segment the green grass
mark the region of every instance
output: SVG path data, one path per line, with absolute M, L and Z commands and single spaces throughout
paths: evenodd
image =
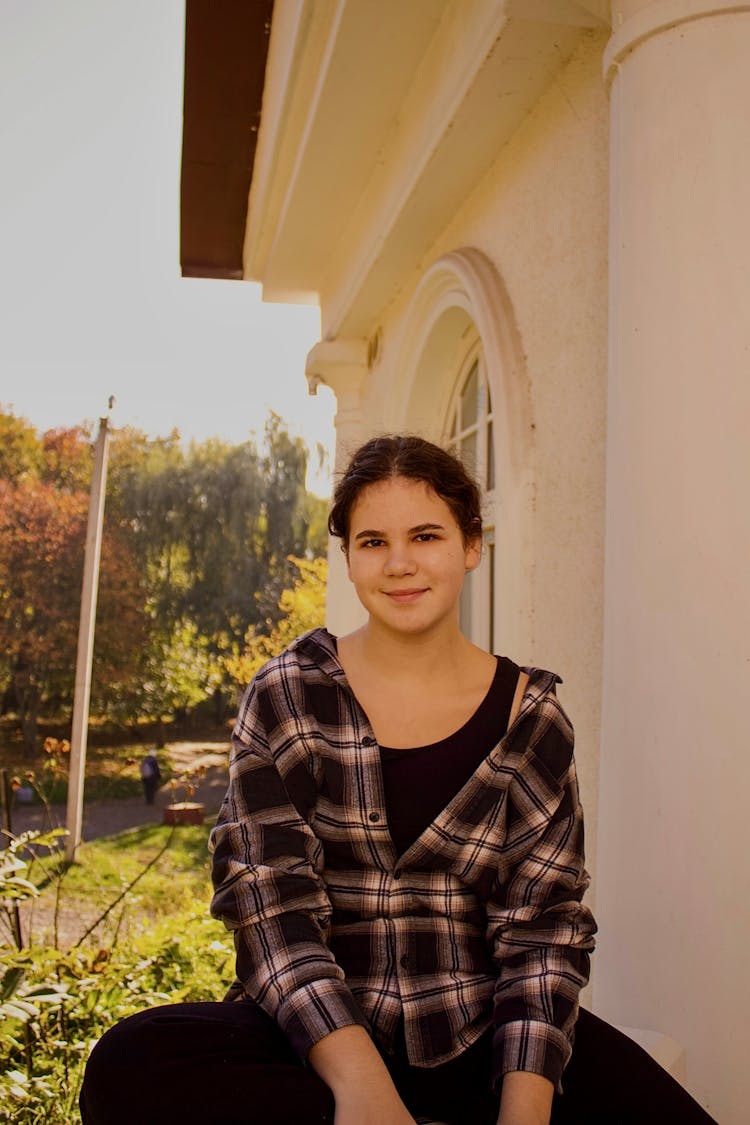
M 54 943 L 56 934 L 60 945 L 66 947 L 80 940 L 85 931 L 95 926 L 87 943 L 101 947 L 124 938 L 132 938 L 158 922 L 181 912 L 186 904 L 207 916 L 211 894 L 209 854 L 207 845 L 210 823 L 199 826 L 168 827 L 161 825 L 148 825 L 81 845 L 77 852 L 75 864 L 65 869 L 63 862 L 54 856 L 39 859 L 32 864 L 27 875 L 40 891 L 25 919 L 24 931 L 35 946 Z
M 207 843 L 210 824 L 198 826 L 181 826 L 175 829 L 161 825 L 148 825 L 82 845 L 77 854 L 77 861 L 65 875 L 65 895 L 88 901 L 101 901 L 116 896 L 124 885 L 132 881 L 154 857 L 166 847 L 161 859 L 138 881 L 139 910 L 150 916 L 168 913 L 180 908 L 186 897 L 207 902 L 210 892 L 210 875 Z

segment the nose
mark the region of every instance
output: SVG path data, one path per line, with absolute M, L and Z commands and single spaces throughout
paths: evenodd
M 389 546 L 384 565 L 384 570 L 387 576 L 396 577 L 410 575 L 416 572 L 416 561 L 413 556 L 410 543 L 402 544 L 393 543 Z

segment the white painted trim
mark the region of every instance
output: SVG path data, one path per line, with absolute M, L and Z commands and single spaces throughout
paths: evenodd
M 507 460 L 514 475 L 522 473 L 531 460 L 531 438 L 533 431 L 530 389 L 525 369 L 524 357 L 512 307 L 505 288 L 492 262 L 477 248 L 465 248 L 445 254 L 427 270 L 415 292 L 405 318 L 401 348 L 395 369 L 405 375 L 399 387 L 400 397 L 394 410 L 395 429 L 406 424 L 411 395 L 420 357 L 438 321 L 449 308 L 461 308 L 473 322 L 482 344 L 495 415 L 496 441 L 501 437 Z M 440 419 L 440 426 L 455 384 L 445 388 Z
M 458 311 L 466 318 L 455 322 L 456 346 L 468 325 L 473 325 L 480 340 L 493 406 L 493 430 L 496 480 L 495 501 L 489 522 L 494 526 L 496 571 L 495 634 L 505 651 L 533 651 L 534 591 L 534 452 L 531 396 L 520 339 L 509 297 L 494 264 L 477 248 L 463 248 L 442 256 L 424 273 L 407 311 L 393 368 L 397 376 L 388 427 L 397 432 L 421 428 L 418 403 L 433 372 L 426 370 L 425 357 L 450 315 Z M 440 381 L 430 407 L 432 432 L 425 435 L 439 440 L 456 379 L 445 377 L 452 362 L 460 360 L 455 348 L 443 358 L 442 370 L 434 373 Z

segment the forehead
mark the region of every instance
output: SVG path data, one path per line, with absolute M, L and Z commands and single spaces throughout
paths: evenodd
M 440 523 L 444 526 L 458 526 L 447 502 L 424 482 L 402 477 L 394 477 L 387 480 L 366 486 L 359 495 L 352 508 L 350 520 L 350 531 L 355 532 L 360 527 L 383 529 L 389 525 L 398 524 L 413 526 L 428 522 Z

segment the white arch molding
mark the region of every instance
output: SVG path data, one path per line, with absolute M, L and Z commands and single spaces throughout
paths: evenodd
M 393 432 L 417 432 L 439 442 L 460 363 L 470 338 L 479 337 L 493 404 L 496 481 L 494 510 L 486 515 L 495 528 L 495 632 L 497 651 L 531 655 L 534 645 L 534 433 L 530 387 L 511 301 L 494 264 L 477 248 L 462 248 L 442 256 L 424 274 L 407 309 L 394 366 L 394 387 L 385 427 Z

